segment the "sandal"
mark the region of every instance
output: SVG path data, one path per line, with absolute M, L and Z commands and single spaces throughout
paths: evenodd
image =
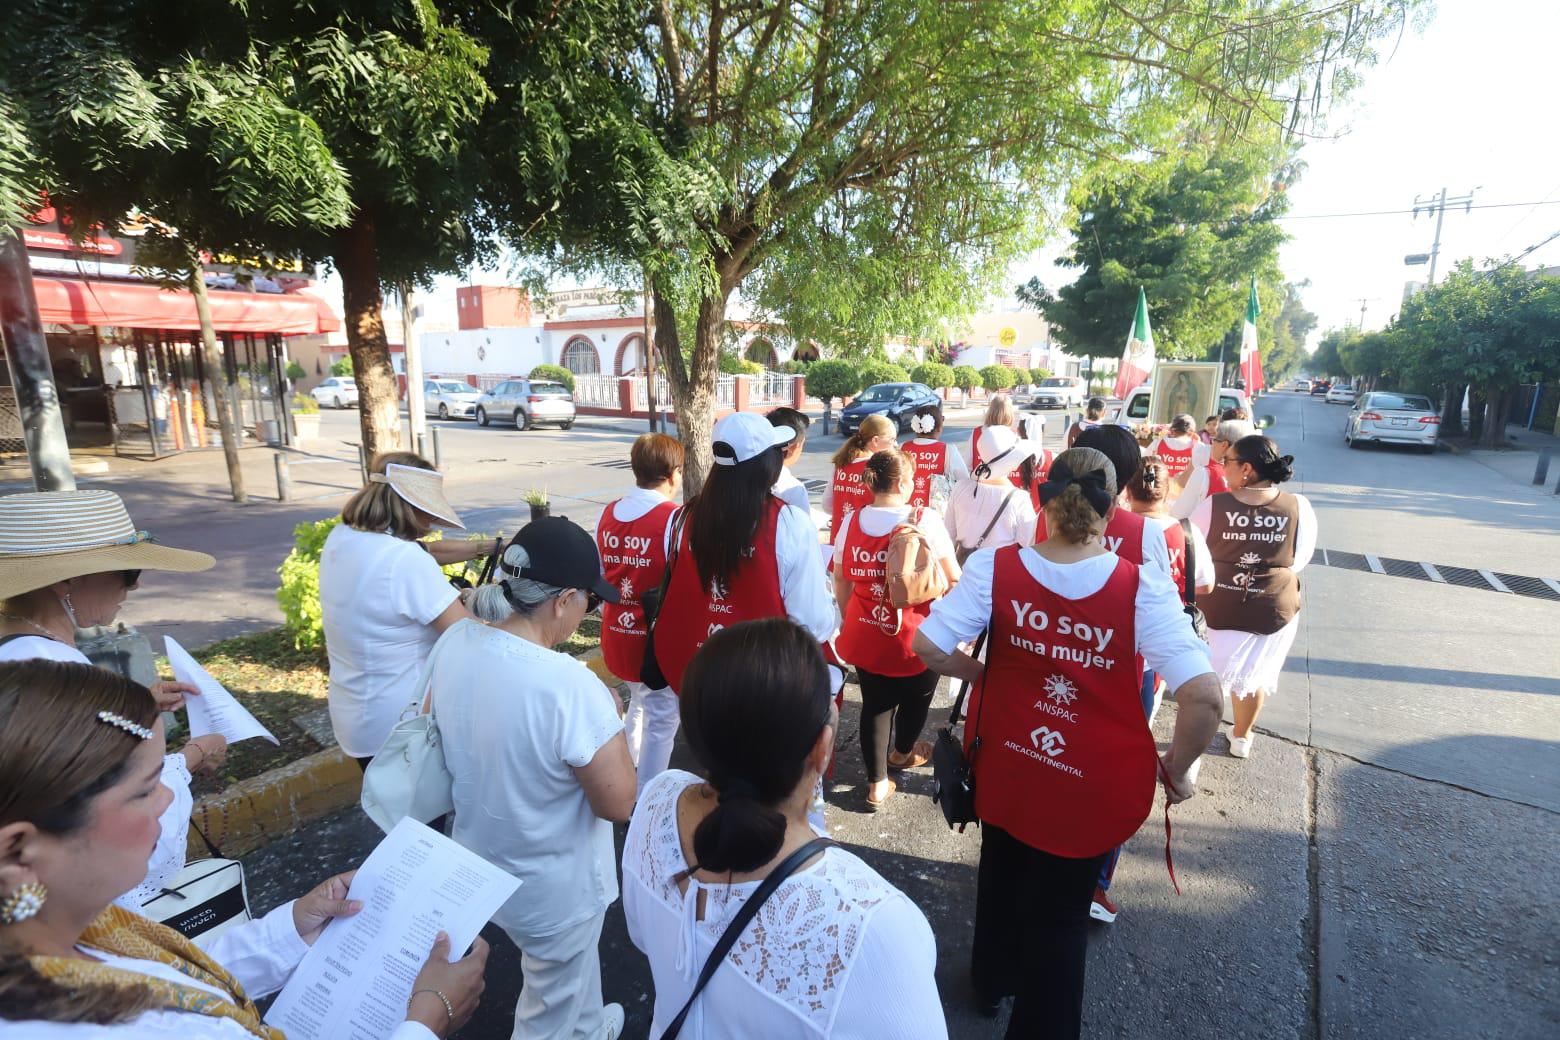
M 887 786 L 882 798 L 874 800 L 871 794 L 872 784 L 869 783 L 866 798 L 866 803 L 870 811 L 877 812 L 897 790 L 897 783 L 890 777 L 886 782 Z
M 933 749 L 930 742 L 922 740 L 915 743 L 910 753 L 897 762 L 898 752 L 891 752 L 887 759 L 887 768 L 895 772 L 919 767 L 928 763 L 932 757 Z

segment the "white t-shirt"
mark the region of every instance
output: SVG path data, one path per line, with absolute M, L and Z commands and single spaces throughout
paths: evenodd
M 867 1040 L 889 1037 L 945 1040 L 947 1033 L 935 976 L 936 944 L 925 916 L 907 897 L 853 853 L 835 846 L 787 879 L 775 890 L 696 1000 L 680 1034 L 683 1040 L 725 1040 L 732 1037 Z M 630 938 L 649 960 L 654 982 L 654 1005 L 650 1036 L 660 1036 L 685 1003 L 711 951 L 730 921 L 763 882 L 709 884 L 692 877 L 681 890 L 676 877 L 688 868 L 677 826 L 677 797 L 700 778 L 680 770 L 668 770 L 646 785 L 625 838 L 623 864 L 625 917 Z
M 1036 516 L 1030 492 L 1004 481 L 1001 485 L 985 484 L 970 479 L 961 482 L 950 497 L 945 521 L 948 534 L 955 544 L 967 547 L 998 548 L 1012 544 L 1033 545 Z M 998 510 L 1003 511 L 982 542 L 982 535 Z
M 174 797 L 159 819 L 159 838 L 148 861 L 148 873 L 141 882 L 115 900 L 116 905 L 136 913 L 184 868 L 186 861 L 186 846 L 193 805 L 191 789 L 192 778 L 183 753 L 165 755 L 160 780 Z M 0 661 L 45 660 L 93 666 L 92 662 L 74 646 L 43 636 L 21 635 L 0 643 Z
M 586 666 L 573 658 L 471 619 L 462 619 L 446 632 L 436 648 L 432 679 L 433 708 L 453 782 L 454 840 L 522 880 L 520 888 L 492 919 L 502 927 L 530 936 L 547 936 L 582 923 L 605 910 L 618 896 L 612 825 L 594 814 L 574 770 L 589 764 L 601 748 L 624 729 L 613 696 Z
M 810 515 L 812 509 L 809 495 L 804 484 L 789 467 L 782 467 L 781 472 L 772 486 L 771 493 L 785 502 Z
M 1158 673 L 1173 691 L 1195 676 L 1213 672 L 1207 644 L 1197 638 L 1183 610 L 1183 604 L 1166 571 L 1146 562 L 1139 567 L 1140 578 L 1136 601 L 1135 625 L 1136 651 L 1145 658 L 1148 668 Z M 959 642 L 971 642 L 991 623 L 994 550 L 981 550 L 966 560 L 961 579 L 949 594 L 936 602 L 918 631 L 945 653 L 952 653 Z M 1036 550 L 1022 551 L 1019 557 L 1032 577 L 1060 597 L 1076 600 L 1093 595 L 1103 588 L 1120 559 L 1109 551 L 1078 562 L 1059 564 L 1043 558 Z
M 620 522 L 628 523 L 638 519 L 653 509 L 671 500 L 656 490 L 636 487 L 608 507 L 614 519 Z M 597 522 L 599 530 L 600 516 Z
M 857 521 L 866 536 L 879 537 L 889 534 L 896 526 L 909 520 L 914 508 L 908 505 L 893 507 L 867 506 L 845 517 L 842 522 L 840 531 L 835 538 L 833 556 L 836 566 L 843 565 L 845 541 L 848 532 Z M 924 510 L 920 530 L 925 535 L 933 560 L 956 559 L 953 544 L 946 531 L 941 515 L 928 505 Z
M 263 917 L 228 929 L 214 939 L 206 953 L 233 976 L 252 1000 L 280 990 L 309 948 L 297 934 L 290 901 Z M 142 1012 L 127 1021 L 110 1024 L 7 1019 L 0 1030 L 7 1040 L 108 1040 L 119 1037 L 141 1040 L 254 1040 L 254 1035 L 237 1021 L 188 1011 L 159 1008 Z M 109 967 L 161 980 L 228 999 L 225 992 L 159 961 L 130 958 L 85 947 L 77 947 Z M 387 1040 L 433 1040 L 434 1034 L 419 1023 L 401 1022 Z
M 344 753 L 360 758 L 375 755 L 411 700 L 424 662 L 439 634 L 430 626 L 459 596 L 430 554 L 419 543 L 396 538 L 388 534 L 356 530 L 342 523 L 331 531 L 322 551 L 319 580 L 322 619 L 330 667 L 329 708 L 334 734 Z

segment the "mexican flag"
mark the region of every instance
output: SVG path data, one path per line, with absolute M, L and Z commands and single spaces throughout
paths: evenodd
M 1255 279 L 1254 275 L 1251 279 L 1248 303 L 1242 333 L 1240 356 L 1240 370 L 1247 396 L 1252 399 L 1265 388 L 1258 345 L 1256 323 L 1260 310 Z
M 1117 378 L 1112 395 L 1123 400 L 1137 387 L 1147 381 L 1154 367 L 1155 354 L 1144 289 L 1140 287 L 1135 318 L 1118 369 Z

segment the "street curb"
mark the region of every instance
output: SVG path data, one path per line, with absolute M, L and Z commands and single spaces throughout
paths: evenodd
M 187 841 L 187 856 L 191 861 L 209 855 L 202 834 L 226 857 L 241 857 L 290 834 L 313 821 L 359 802 L 363 775 L 356 762 L 335 746 L 240 782 L 220 792 L 201 798 L 193 807 L 191 831 Z M 622 681 L 608 670 L 599 646 L 578 659 L 610 689 L 622 696 Z
M 107 461 L 100 459 L 73 459 L 71 461 L 71 469 L 75 476 L 103 475 L 111 472 Z M 0 482 L 8 482 L 33 479 L 30 465 L 25 462 L 19 465 L 11 463 L 0 465 Z
M 363 775 L 356 762 L 338 748 L 331 748 L 238 783 L 218 793 L 202 797 L 194 806 L 186 856 L 192 860 L 209 855 L 201 833 L 225 856 L 237 858 L 288 835 L 312 821 L 358 802 Z

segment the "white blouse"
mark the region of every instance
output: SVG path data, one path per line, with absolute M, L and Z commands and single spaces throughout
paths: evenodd
M 792 1040 L 805 1037 L 862 1040 L 892 1037 L 945 1040 L 947 1031 L 935 978 L 936 947 L 927 919 L 912 902 L 854 854 L 836 846 L 783 882 L 766 902 L 693 1005 L 681 1033 L 682 1040 Z M 692 877 L 680 891 L 677 877 L 688 868 L 677 827 L 677 800 L 685 788 L 703 782 L 691 773 L 672 769 L 653 779 L 641 797 L 628 830 L 623 857 L 624 908 L 630 937 L 649 960 L 656 989 L 650 1037 L 659 1036 L 684 1005 L 712 949 L 736 913 L 762 882 L 706 884 Z
M 256 1000 L 281 989 L 309 948 L 297 934 L 290 902 L 260 918 L 226 930 L 212 942 L 207 954 L 234 976 L 249 997 Z M 7 1040 L 89 1040 L 113 1037 L 131 1037 L 146 1040 L 253 1040 L 254 1035 L 234 1020 L 178 1010 L 161 1008 L 148 1010 L 127 1021 L 106 1025 L 86 1023 L 33 1020 L 5 1021 L 0 1031 Z M 202 990 L 230 999 L 230 995 L 194 979 L 161 962 L 127 958 L 81 946 L 82 951 L 108 966 Z M 391 1034 L 389 1040 L 433 1040 L 435 1034 L 420 1023 L 404 1022 Z
M 969 479 L 958 483 L 949 499 L 945 521 L 948 534 L 955 544 L 971 548 L 999 548 L 1010 544 L 1033 545 L 1037 517 L 1030 492 L 1005 481 L 1000 485 L 982 483 Z M 1000 509 L 1002 513 L 982 542 L 981 536 Z

